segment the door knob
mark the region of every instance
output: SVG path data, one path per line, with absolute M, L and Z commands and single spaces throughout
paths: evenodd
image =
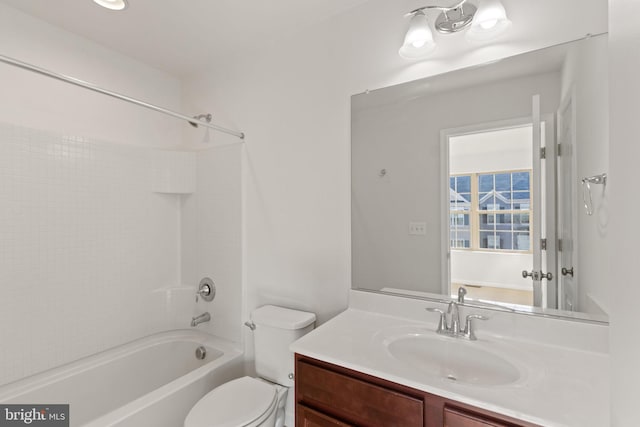
M 553 279 L 553 274 L 550 272 L 544 273 L 540 271 L 534 271 L 528 272 L 524 269 L 522 272 L 522 277 L 526 279 L 527 277 L 531 277 L 534 281 L 545 279 L 549 281 Z
M 566 275 L 573 277 L 574 275 L 574 268 L 572 267 L 569 269 L 568 269 L 564 267 L 561 270 L 561 272 L 563 276 L 568 276 Z

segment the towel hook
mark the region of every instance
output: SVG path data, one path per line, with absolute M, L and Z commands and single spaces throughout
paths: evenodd
M 601 185 L 606 186 L 607 178 L 607 173 L 602 173 L 602 174 L 586 177 L 582 179 L 583 191 L 583 201 L 586 212 L 588 216 L 593 215 L 593 203 L 591 189 L 591 184 L 597 184 Z

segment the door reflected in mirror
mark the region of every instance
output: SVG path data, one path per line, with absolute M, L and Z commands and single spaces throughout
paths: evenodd
M 532 156 L 532 122 L 510 127 L 496 128 L 488 123 L 486 128 L 457 135 L 445 132 L 445 140 L 449 154 L 449 245 L 450 269 L 449 294 L 457 298 L 459 288 L 464 287 L 469 298 L 530 306 L 534 304 L 532 281 L 524 281 L 520 271 L 532 269 L 533 263 L 532 237 L 540 232 L 531 228 L 531 217 L 541 214 L 531 204 L 533 163 Z
M 597 320 L 606 319 L 609 297 L 606 287 L 606 266 L 600 256 L 600 246 L 607 231 L 606 185 L 592 186 L 593 215 L 587 215 L 583 206 L 581 179 L 608 171 L 607 35 L 600 35 L 508 58 L 500 61 L 352 96 L 352 288 L 428 298 L 457 297 L 460 286 L 467 290 L 467 301 L 500 305 L 522 312 Z

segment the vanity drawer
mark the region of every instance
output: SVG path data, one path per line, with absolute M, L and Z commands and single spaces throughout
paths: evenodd
M 344 423 L 329 416 L 313 410 L 297 403 L 296 410 L 296 426 L 301 427 L 354 427 L 353 425 Z
M 393 427 L 422 427 L 424 423 L 424 404 L 423 400 L 354 378 L 317 366 L 299 360 L 296 369 L 296 390 L 297 402 L 305 407 L 315 408 L 325 414 L 333 416 L 340 420 L 359 425 Z
M 468 412 L 445 406 L 444 411 L 444 427 L 518 427 L 517 425 L 492 419 L 483 415 Z

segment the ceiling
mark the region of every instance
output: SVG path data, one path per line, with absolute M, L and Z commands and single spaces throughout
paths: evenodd
M 302 30 L 306 27 L 364 3 L 369 0 L 271 0 L 267 1 L 249 0 L 128 0 L 129 8 L 120 12 L 111 11 L 98 6 L 90 0 L 0 0 L 3 3 L 62 28 L 178 76 L 184 76 L 192 74 L 212 66 L 233 52 L 254 47 L 258 43 L 262 44 Z

